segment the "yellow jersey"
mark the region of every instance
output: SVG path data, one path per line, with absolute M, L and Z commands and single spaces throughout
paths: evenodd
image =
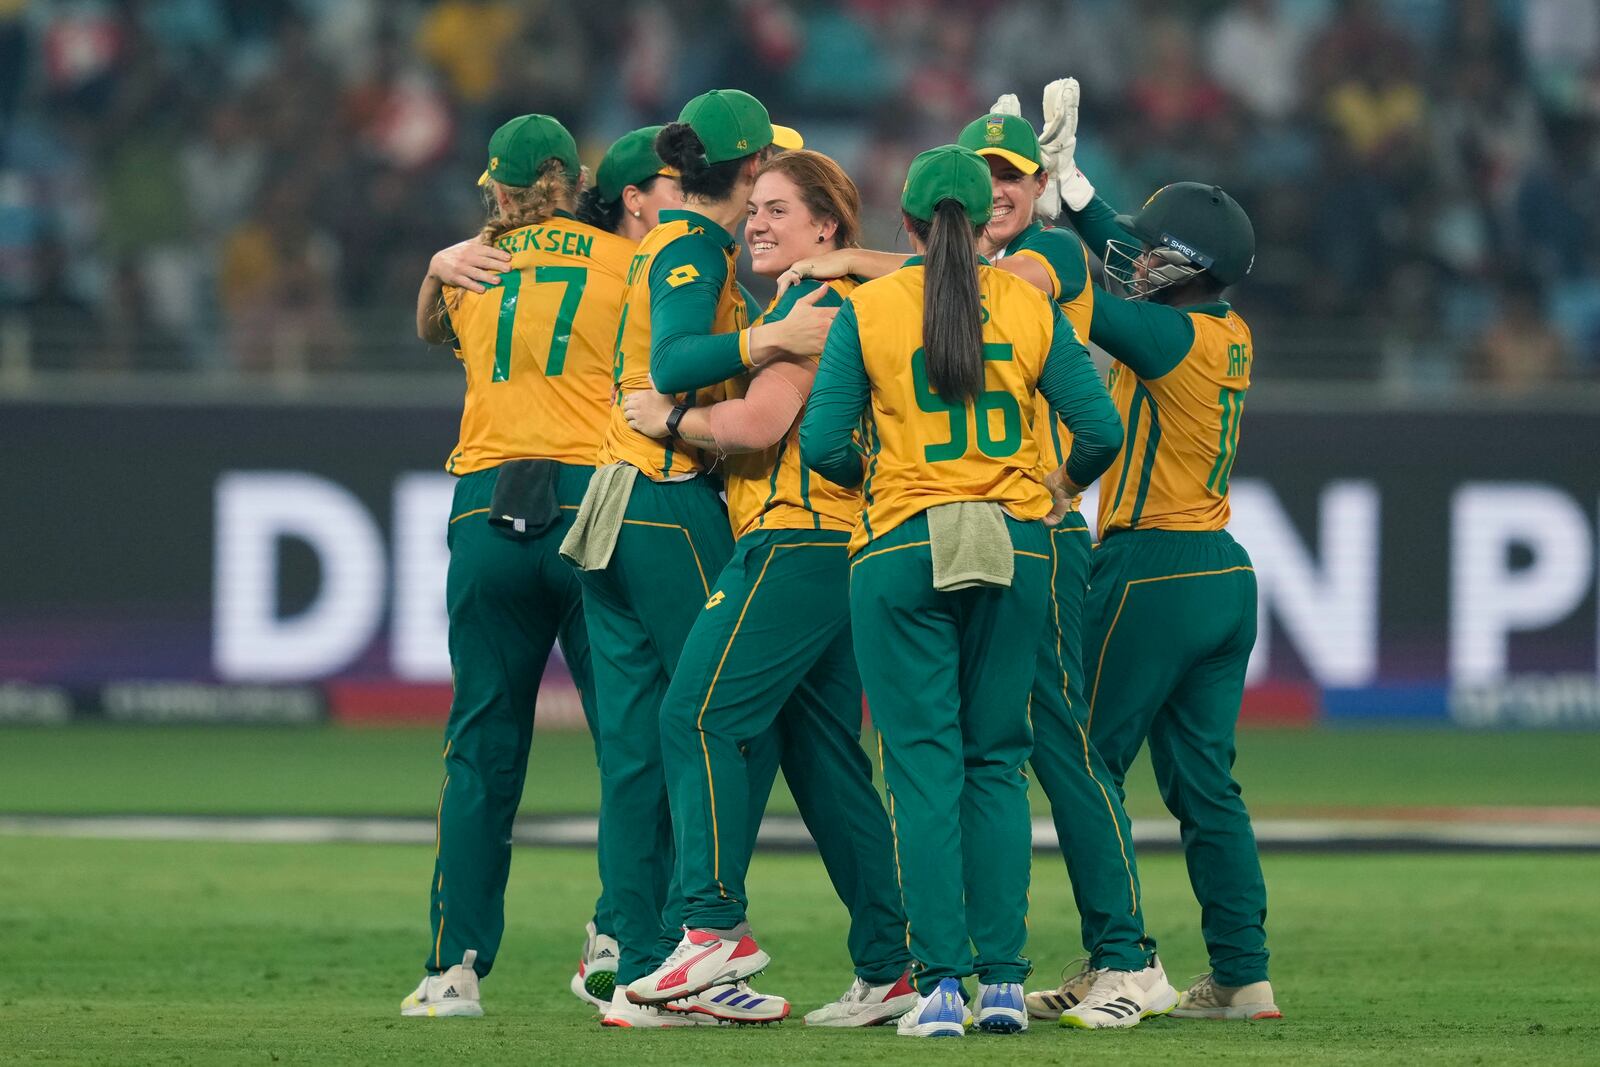
M 1156 379 L 1142 379 L 1120 361 L 1112 364 L 1109 380 L 1111 396 L 1127 430 L 1123 448 L 1101 479 L 1099 525 L 1101 538 L 1123 529 L 1222 530 L 1230 520 L 1228 484 L 1236 452 L 1245 395 L 1250 383 L 1253 355 L 1251 332 L 1237 313 L 1229 309 L 1219 315 L 1203 310 L 1185 310 L 1195 332 L 1190 350 L 1172 370 Z
M 707 232 L 704 223 L 678 216 L 659 224 L 641 241 L 628 265 L 621 317 L 617 330 L 611 377 L 612 405 L 596 465 L 602 466 L 619 461 L 628 462 L 654 481 L 675 480 L 701 473 L 709 466 L 701 450 L 677 440 L 663 441 L 645 436 L 629 427 L 621 404 L 629 392 L 654 389 L 650 375 L 651 339 L 652 265 L 676 241 Z M 723 247 L 727 270 L 719 293 L 712 333 L 741 332 L 748 324 L 749 314 L 735 275 L 737 245 Z M 663 275 L 668 287 L 693 282 L 700 276 L 691 263 Z M 726 396 L 726 385 L 698 390 L 692 398 L 695 404 L 711 403 Z
M 593 465 L 608 418 L 611 357 L 628 263 L 635 246 L 629 241 L 560 213 L 542 222 L 507 232 L 495 243 L 513 256 L 499 283 L 482 294 L 447 286 L 443 299 L 467 382 L 459 441 L 445 465 L 450 474 L 463 475 L 515 459 L 542 458 L 577 465 Z
M 807 529 L 852 531 L 860 518 L 862 498 L 859 489 L 840 487 L 802 464 L 798 440 L 800 418 L 798 414 L 782 440 L 766 451 L 728 456 L 725 462 L 727 503 L 735 539 L 754 529 Z M 819 283 L 809 280 L 791 287 L 768 307 L 762 321 L 779 321 L 797 299 L 812 292 Z M 846 277 L 827 283 L 831 292 L 818 300 L 818 306 L 840 306 L 842 296 L 857 288 L 858 280 Z M 730 395 L 742 397 L 748 378 L 740 378 L 729 384 Z
M 864 512 L 850 544 L 852 553 L 929 507 L 964 500 L 994 500 L 1018 520 L 1039 520 L 1051 511 L 1051 496 L 1043 485 L 1035 427 L 1035 389 L 1052 345 L 1054 312 L 1050 299 L 1024 279 L 986 264 L 978 266 L 985 367 L 984 392 L 971 402 L 952 404 L 941 398 L 929 380 L 922 340 L 924 271 L 921 257 L 912 257 L 902 269 L 857 287 L 848 298 L 859 334 L 863 366 L 870 384 L 870 401 L 862 430 L 865 447 Z
M 1001 256 L 1020 255 L 1034 260 L 1044 267 L 1052 286 L 1050 296 L 1059 306 L 1081 342 L 1087 344 L 1093 311 L 1094 294 L 1087 249 L 1071 230 L 1047 229 L 1034 221 L 1006 247 Z M 1040 393 L 1036 399 L 1035 436 L 1046 473 L 1062 466 L 1071 450 L 1071 434 L 1062 420 L 1054 416 L 1045 397 Z

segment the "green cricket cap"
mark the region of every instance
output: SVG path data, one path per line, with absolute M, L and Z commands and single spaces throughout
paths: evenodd
M 737 89 L 716 89 L 695 97 L 684 106 L 678 120 L 692 128 L 704 146 L 707 164 L 715 164 L 747 156 L 774 144 L 783 149 L 798 149 L 804 146 L 803 137 L 792 128 L 773 124 L 765 106 L 752 95 Z
M 524 188 L 532 185 L 538 176 L 539 168 L 550 159 L 560 160 L 569 178 L 576 181 L 582 171 L 576 144 L 572 136 L 558 120 L 547 115 L 531 114 L 511 119 L 496 130 L 488 143 L 488 167 L 479 178 L 478 185 L 486 185 L 491 179 L 504 185 Z
M 663 126 L 655 125 L 635 130 L 618 139 L 605 154 L 596 173 L 596 183 L 601 200 L 609 203 L 618 199 L 627 185 L 638 185 L 655 176 L 678 177 L 678 171 L 665 165 L 655 151 L 654 143 Z
M 1151 196 L 1135 215 L 1117 215 L 1116 222 L 1148 246 L 1173 248 L 1210 273 L 1224 286 L 1234 285 L 1248 274 L 1255 258 L 1255 237 L 1252 223 L 1243 208 L 1220 187 L 1197 182 L 1178 182 L 1163 187 Z
M 971 150 L 982 156 L 992 156 L 1006 159 L 1025 175 L 1032 175 L 1043 165 L 1037 136 L 1030 122 L 1019 116 L 1000 114 L 988 114 L 969 123 L 962 131 L 957 142 L 960 146 Z
M 990 173 L 987 163 L 972 150 L 958 145 L 944 145 L 923 152 L 914 159 L 909 169 L 901 200 L 902 209 L 911 217 L 931 222 L 937 206 L 942 200 L 953 199 L 962 206 L 969 220 L 975 225 L 985 224 L 991 216 L 993 199 Z

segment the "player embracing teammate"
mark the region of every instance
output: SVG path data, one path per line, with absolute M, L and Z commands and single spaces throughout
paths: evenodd
M 1162 188 L 1133 216 L 1116 215 L 1075 167 L 1078 84 L 1069 78 L 1047 87 L 1042 138 L 1005 97 L 950 144 L 917 157 L 901 202 L 915 257 L 855 248 L 857 199 L 850 179 L 739 90 L 717 90 L 692 100 L 674 125 L 634 135 L 629 157 L 681 182 L 687 206 L 626 234 L 641 243 L 608 300 L 614 329 L 602 439 L 579 475 L 525 500 L 558 500 L 554 542 L 580 579 L 542 607 L 588 639 L 561 637 L 581 686 L 590 651 L 595 691 L 586 701 L 601 763 L 601 900 L 574 986 L 613 1027 L 780 1020 L 789 1003 L 746 984 L 771 963 L 745 920 L 744 874 L 779 760 L 850 917 L 857 981 L 841 1000 L 807 1015 L 808 1025 L 868 1025 L 896 1019 L 907 1037 L 1020 1032 L 1030 1017 L 1087 1029 L 1133 1026 L 1145 1017 L 1276 1018 L 1264 940 L 1265 894 L 1250 824 L 1231 773 L 1234 730 L 1256 618 L 1250 557 L 1227 535 L 1228 487 L 1253 360 L 1249 329 L 1220 296 L 1251 268 L 1255 243 L 1248 217 L 1220 188 L 1186 181 Z M 1146 929 L 1122 780 L 1147 739 L 1163 797 L 1178 820 L 1213 969 L 1180 997 L 1167 980 Z M 477 986 L 498 941 L 506 851 L 485 841 L 446 864 L 443 800 L 430 975 L 403 1007 L 405 1015 L 479 1014 Z M 1024 767 L 1031 765 L 1049 796 L 1090 959 L 1055 989 L 1022 995 L 1031 832 Z M 507 741 L 462 749 L 485 712 L 451 714 L 445 780 L 466 779 L 471 799 L 490 795 L 484 751 L 519 788 L 531 733 L 531 695 L 523 712 L 495 712 Z M 509 268 L 535 288 L 564 266 L 493 258 L 471 243 L 440 253 L 418 306 L 425 320 L 443 279 L 467 286 Z M 748 210 L 753 266 L 781 284 L 763 318 L 734 279 L 735 229 Z M 497 417 L 507 427 L 567 420 L 548 359 L 542 396 L 520 396 Z M 648 194 L 600 168 L 610 210 L 582 212 L 623 232 Z M 861 680 L 877 727 L 888 792 L 887 819 L 858 742 Z M 475 345 L 500 377 L 511 344 L 473 340 L 452 320 L 473 398 Z M 539 142 L 514 173 L 576 172 L 576 160 Z M 1101 472 L 1098 552 L 1076 502 Z M 446 878 L 484 889 L 452 928 Z M 542 330 L 573 338 L 577 307 L 550 307 Z M 522 532 L 505 487 L 480 512 Z M 1113 356 L 1108 397 L 1086 356 L 1088 340 Z M 490 807 L 496 840 L 514 812 L 515 793 Z M 1100 253 L 1112 293 L 1091 284 L 1088 251 Z M 456 522 L 479 514 L 459 492 L 450 573 L 456 586 Z M 518 563 L 462 552 L 483 574 Z M 473 690 L 462 640 L 456 703 Z M 518 294 L 501 279 L 500 331 Z M 452 593 L 452 660 L 457 658 L 457 597 Z M 1048 225 L 1063 202 L 1071 231 Z M 572 211 L 575 181 L 552 213 Z

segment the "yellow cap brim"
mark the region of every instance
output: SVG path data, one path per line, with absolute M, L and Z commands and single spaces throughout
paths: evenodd
M 804 140 L 799 132 L 790 127 L 773 124 L 773 144 L 789 151 L 804 148 Z
M 996 147 L 988 147 L 976 150 L 979 156 L 992 156 L 1002 158 L 1010 162 L 1024 175 L 1031 175 L 1039 170 L 1040 164 L 1010 150 Z
M 486 169 L 480 176 L 476 183 L 480 187 L 486 186 L 491 181 L 489 172 Z

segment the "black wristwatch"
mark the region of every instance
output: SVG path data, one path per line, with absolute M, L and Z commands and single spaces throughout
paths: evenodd
M 679 438 L 678 429 L 679 425 L 686 412 L 690 410 L 693 405 L 685 403 L 674 407 L 665 420 L 665 425 L 669 438 L 674 439 Z

